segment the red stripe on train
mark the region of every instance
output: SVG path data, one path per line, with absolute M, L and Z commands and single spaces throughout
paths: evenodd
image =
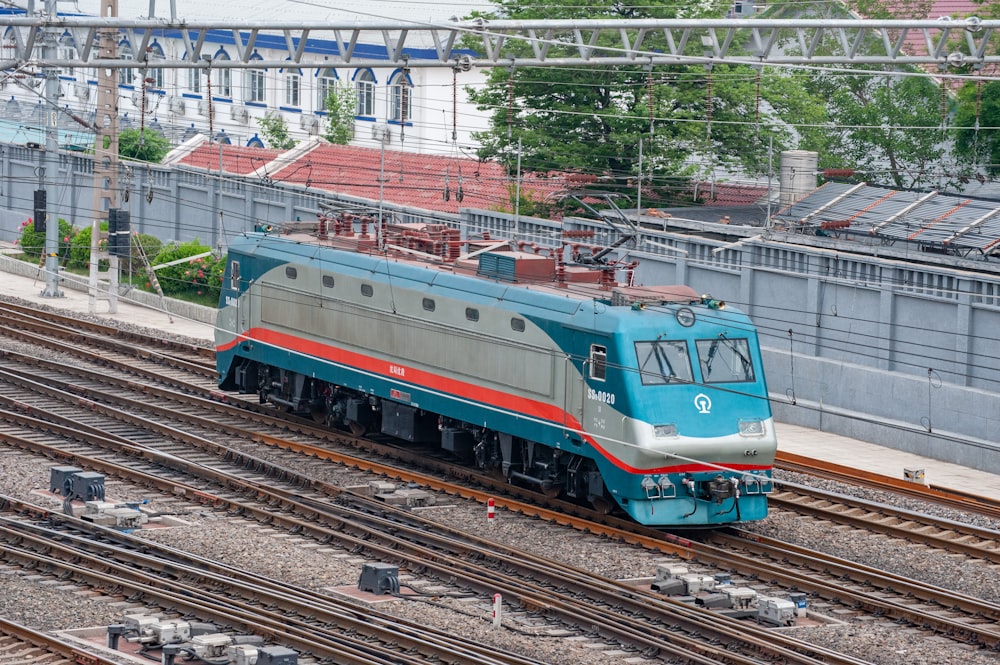
M 232 341 L 216 347 L 217 353 L 228 351 L 244 341 L 250 340 L 274 346 L 281 349 L 345 365 L 353 369 L 367 372 L 391 380 L 413 384 L 417 387 L 460 396 L 516 413 L 544 420 L 557 427 L 565 427 L 582 432 L 582 426 L 574 417 L 564 410 L 547 403 L 522 397 L 396 363 L 349 351 L 317 341 L 310 340 L 262 328 L 253 328 Z M 638 469 L 612 455 L 595 441 L 591 435 L 582 433 L 582 437 L 616 467 L 630 474 L 691 473 L 717 470 L 713 466 L 698 464 L 659 467 L 655 469 Z M 761 471 L 770 467 L 758 465 L 718 464 L 734 470 L 745 471 Z

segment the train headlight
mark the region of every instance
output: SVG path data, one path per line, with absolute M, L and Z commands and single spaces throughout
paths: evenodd
M 677 437 L 677 429 L 676 424 L 666 424 L 664 425 L 653 425 L 653 431 L 655 438 L 662 438 Z
M 758 419 L 752 420 L 741 420 L 739 423 L 739 432 L 741 436 L 748 437 L 760 437 L 765 435 L 765 426 L 763 421 Z

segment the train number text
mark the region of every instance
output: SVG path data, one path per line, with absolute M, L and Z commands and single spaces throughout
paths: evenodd
M 587 395 L 588 399 L 611 405 L 615 405 L 616 398 L 615 394 L 611 392 L 595 390 L 591 388 L 587 388 Z

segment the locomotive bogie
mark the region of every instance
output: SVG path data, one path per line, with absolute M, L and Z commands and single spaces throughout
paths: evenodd
M 430 445 L 476 467 L 501 473 L 510 481 L 598 506 L 618 506 L 641 523 L 698 526 L 764 518 L 775 444 L 754 329 L 745 315 L 696 302 L 698 297 L 682 293 L 683 307 L 666 300 L 656 307 L 581 297 L 543 285 L 508 284 L 383 256 L 366 255 L 263 236 L 233 244 L 218 317 L 217 345 L 221 387 L 261 395 L 259 399 L 356 433 L 383 433 L 413 445 Z

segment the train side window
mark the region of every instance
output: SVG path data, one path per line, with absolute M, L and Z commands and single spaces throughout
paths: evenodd
M 373 297 L 373 287 L 369 284 L 361 284 L 361 294 L 366 297 Z
M 591 345 L 590 352 L 590 378 L 602 381 L 606 380 L 607 356 L 607 350 L 604 345 Z
M 231 261 L 230 272 L 230 289 L 238 291 L 240 287 L 240 262 L 235 260 Z
M 297 268 L 290 266 L 285 266 L 285 274 L 288 279 L 297 279 Z
M 422 306 L 424 310 L 431 312 L 435 311 L 436 305 L 435 301 L 430 298 L 422 298 Z
M 474 322 L 479 322 L 479 310 L 474 308 L 466 308 L 465 313 L 467 320 Z
M 513 317 L 510 322 L 512 330 L 519 332 L 523 332 L 525 329 L 525 323 L 524 319 Z
M 333 288 L 335 283 L 334 277 L 330 275 L 323 275 L 322 280 L 323 286 L 329 288 Z

